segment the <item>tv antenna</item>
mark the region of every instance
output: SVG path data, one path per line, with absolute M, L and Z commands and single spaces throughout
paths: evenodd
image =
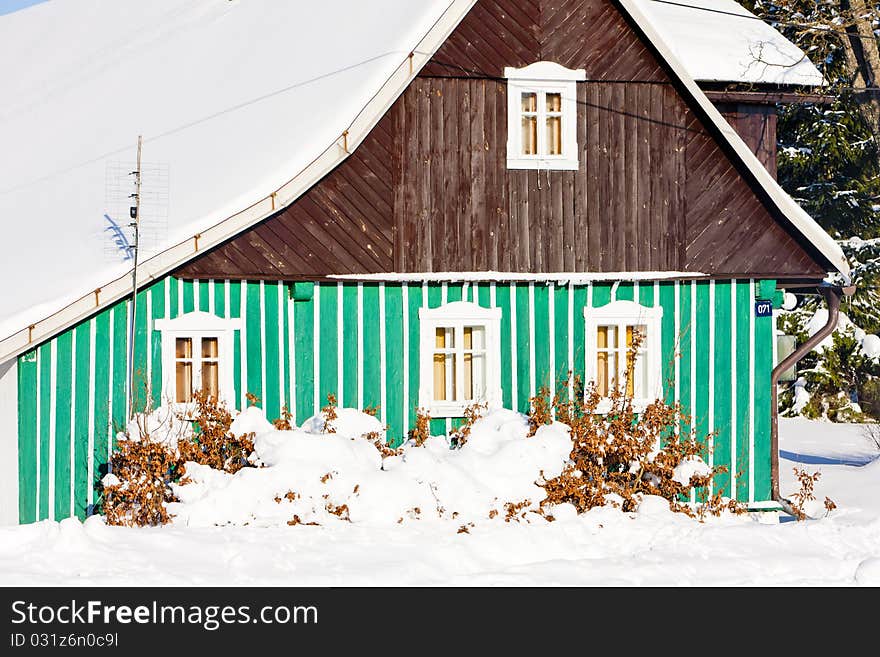
M 130 323 L 129 330 L 128 377 L 128 396 L 127 400 L 128 410 L 127 416 L 129 421 L 134 417 L 134 356 L 135 332 L 137 313 L 137 280 L 139 245 L 140 213 L 142 176 L 141 172 L 142 136 L 138 136 L 136 168 L 129 174 L 135 176 L 135 192 L 129 195 L 134 204 L 129 207 L 129 214 L 131 221 L 129 225 L 133 230 L 133 242 L 131 246 L 133 258 Z

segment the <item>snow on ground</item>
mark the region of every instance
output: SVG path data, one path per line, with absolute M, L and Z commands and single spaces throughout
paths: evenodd
M 780 419 L 782 493 L 790 495 L 797 489 L 792 468 L 821 472 L 815 495 L 821 500 L 827 495 L 838 505 L 827 517 L 798 522 L 786 515 L 728 516 L 703 523 L 670 512 L 660 498 L 646 498 L 638 512 L 626 514 L 607 506 L 579 516 L 558 510 L 556 521 L 506 522 L 501 517 L 476 521 L 467 533 L 459 533 L 463 517 L 387 523 L 381 518 L 356 518 L 357 500 L 348 493 L 349 481 L 338 480 L 352 504 L 352 523 L 336 520 L 317 526 L 212 526 L 200 521 L 213 513 L 234 517 L 242 512 L 233 486 L 213 488 L 214 501 L 206 507 L 203 498 L 181 504 L 177 511 L 186 511 L 173 526 L 133 529 L 106 526 L 99 517 L 0 529 L 0 585 L 574 585 L 574 586 L 880 586 L 880 450 L 859 425 Z M 442 477 L 450 484 L 441 494 L 445 503 L 462 505 L 463 513 L 482 515 L 488 492 L 501 486 L 528 486 L 522 474 L 547 459 L 568 440 L 562 425 L 547 427 L 528 455 L 508 437 L 521 419 L 511 413 L 486 419 L 490 421 L 471 436 L 465 449 L 451 452 L 437 444 L 422 451 L 417 464 L 398 463 L 382 474 L 393 485 L 362 478 L 365 495 L 406 497 L 415 494 L 402 489 L 424 477 Z M 379 456 L 352 445 L 368 445 L 344 434 L 364 430 L 363 415 L 320 449 L 311 434 L 301 430 L 257 439 L 263 443 L 257 450 L 267 462 L 286 464 L 250 471 L 244 477 L 263 477 L 265 491 L 286 482 L 272 481 L 285 467 L 301 471 L 338 470 Z M 300 450 L 299 465 L 282 455 L 286 448 Z M 495 475 L 519 462 L 506 484 Z M 474 481 L 462 476 L 477 464 L 481 473 Z M 370 504 L 360 500 L 363 509 L 381 507 L 375 496 Z M 284 508 L 286 500 L 262 508 Z M 350 454 L 339 454 L 348 440 Z M 312 436 L 312 451 L 303 449 Z

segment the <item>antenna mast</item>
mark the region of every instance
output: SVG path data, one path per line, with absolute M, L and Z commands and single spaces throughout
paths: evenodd
M 127 419 L 132 420 L 134 413 L 134 356 L 135 330 L 137 314 L 137 277 L 139 242 L 139 231 L 141 196 L 142 172 L 141 160 L 142 150 L 142 136 L 138 136 L 136 170 L 130 173 L 135 176 L 135 192 L 129 196 L 134 199 L 134 205 L 130 207 L 130 217 L 133 221 L 129 224 L 133 229 L 134 238 L 132 243 L 133 255 L 131 306 L 129 333 L 128 373 L 128 395 L 127 402 L 128 408 Z

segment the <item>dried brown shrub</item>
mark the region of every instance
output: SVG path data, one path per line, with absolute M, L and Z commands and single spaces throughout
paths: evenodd
M 403 448 L 393 448 L 389 447 L 379 432 L 374 431 L 364 434 L 364 438 L 371 442 L 380 454 L 383 460 L 388 457 L 393 456 L 397 456 L 403 453 Z
M 181 459 L 163 444 L 151 441 L 146 437 L 142 440 L 120 439 L 110 461 L 110 470 L 120 483 L 103 487 L 103 510 L 108 524 L 126 526 L 153 526 L 167 523 L 171 518 L 164 507 L 166 502 L 176 501 L 170 484 L 180 479 L 181 471 Z
M 250 433 L 239 436 L 233 435 L 230 430 L 233 419 L 225 404 L 203 391 L 194 394 L 195 412 L 193 419 L 198 429 L 192 440 L 179 440 L 178 447 L 182 461 L 193 461 L 219 470 L 234 473 L 245 467 L 254 467 L 247 459 L 254 449 L 253 440 L 254 434 Z
M 804 520 L 808 517 L 804 507 L 808 501 L 816 500 L 815 493 L 815 485 L 822 474 L 817 471 L 811 474 L 802 468 L 794 468 L 793 471 L 799 483 L 800 489 L 792 495 L 791 503 L 791 507 L 798 521 Z M 831 499 L 826 496 L 824 502 L 824 507 L 826 510 L 826 515 L 836 508 L 836 504 Z
M 541 482 L 548 494 L 541 507 L 569 502 L 581 513 L 606 503 L 606 495 L 617 494 L 622 500 L 622 511 L 633 511 L 642 495 L 659 495 L 670 501 L 670 509 L 703 519 L 706 514 L 718 515 L 725 509 L 740 513 L 746 510 L 739 504 L 725 500 L 720 493 L 709 496 L 705 492 L 714 476 L 727 471 L 725 466 L 716 466 L 708 476 L 693 476 L 686 485 L 675 480 L 675 467 L 689 458 L 706 456 L 709 435 L 699 440 L 694 429 L 687 435 L 681 434 L 681 426 L 693 426 L 678 404 L 670 405 L 658 399 L 637 413 L 633 406 L 631 397 L 626 394 L 627 384 L 626 379 L 611 390 L 600 414 L 599 407 L 603 400 L 594 382 L 582 387 L 578 381 L 575 386 L 583 391 L 572 400 L 562 400 L 557 396 L 552 401 L 557 420 L 570 425 L 573 445 L 568 462 L 559 476 Z M 530 426 L 536 430 L 550 418 L 545 400 L 532 403 L 534 419 L 530 418 Z M 696 488 L 704 501 L 695 508 L 684 502 Z M 641 337 L 636 335 L 627 358 L 635 358 Z M 546 397 L 546 390 L 539 396 Z
M 286 404 L 282 406 L 281 417 L 277 418 L 273 421 L 273 425 L 276 430 L 283 431 L 287 431 L 292 430 L 293 426 L 291 422 L 292 416 Z
M 336 433 L 336 428 L 332 421 L 337 420 L 337 397 L 332 393 L 328 393 L 327 398 L 328 403 L 320 410 L 324 420 L 323 434 Z
M 471 430 L 475 422 L 483 416 L 488 408 L 488 404 L 484 402 L 479 404 L 475 402 L 465 408 L 464 413 L 465 422 L 454 432 L 450 435 L 451 447 L 460 448 L 465 445 L 470 435 Z
M 415 426 L 408 432 L 408 438 L 413 441 L 416 447 L 422 447 L 430 435 L 430 424 L 431 417 L 426 409 L 418 408 L 416 412 L 416 419 Z
M 328 502 L 325 506 L 325 508 L 328 512 L 341 518 L 342 519 L 350 522 L 349 512 L 349 508 L 346 504 L 336 505 Z
M 374 417 L 377 417 L 380 407 L 379 403 L 375 405 L 368 406 L 363 409 L 364 414 L 370 415 Z
M 542 386 L 536 394 L 529 399 L 530 409 L 528 416 L 529 428 L 528 437 L 533 437 L 541 426 L 552 424 L 553 420 L 551 409 L 551 404 L 548 400 L 549 395 L 549 391 L 546 386 Z
M 520 512 L 531 504 L 531 499 L 525 499 L 517 503 L 509 502 L 504 504 L 505 514 L 505 522 L 509 522 L 512 520 L 517 519 L 517 516 Z M 523 518 L 526 513 L 522 513 Z M 491 511 L 490 516 L 491 518 Z

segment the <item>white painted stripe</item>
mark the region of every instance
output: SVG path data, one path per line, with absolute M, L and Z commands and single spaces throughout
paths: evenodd
M 35 479 L 36 483 L 36 500 L 35 519 L 40 521 L 40 508 L 42 484 L 41 479 L 41 446 L 42 442 L 41 429 L 41 379 L 42 377 L 40 348 L 35 349 L 36 355 L 37 392 L 36 397 L 36 432 L 35 449 L 36 475 Z
M 193 288 L 194 306 L 194 311 L 200 311 L 201 292 L 200 285 L 201 282 L 198 278 L 192 281 Z
M 295 302 L 291 295 L 288 295 L 287 301 L 288 321 L 288 333 L 287 337 L 289 357 L 289 392 L 291 420 L 295 424 L 297 420 L 296 378 L 295 323 Z
M 76 476 L 75 445 L 76 432 L 75 430 L 77 394 L 76 379 L 77 374 L 76 367 L 77 331 L 71 328 L 71 358 L 70 393 L 69 397 L 70 411 L 70 417 L 68 443 L 69 455 L 69 510 L 68 517 L 75 516 L 75 482 Z
M 674 398 L 674 404 L 678 404 L 680 400 L 680 372 L 681 350 L 680 301 L 680 285 L 679 281 L 674 281 L 674 339 L 675 351 L 674 355 L 675 365 Z M 680 431 L 680 423 L 676 423 L 675 431 L 675 435 L 679 437 Z
M 209 313 L 216 316 L 216 302 L 215 279 L 208 279 L 208 295 Z
M 530 282 L 528 286 L 529 304 L 529 325 L 528 330 L 530 359 L 529 364 L 530 369 L 529 374 L 529 383 L 530 399 L 536 395 L 536 367 L 535 322 L 535 296 L 534 283 Z
M 612 283 L 610 294 L 610 301 L 613 302 L 617 301 L 617 292 L 620 282 L 621 281 L 617 280 Z
M 231 318 L 231 295 L 230 291 L 231 287 L 229 279 L 224 279 L 224 318 Z
M 379 416 L 383 426 L 387 421 L 387 402 L 386 391 L 387 387 L 386 382 L 386 353 L 385 306 L 385 283 L 380 283 L 378 291 L 379 293 L 379 331 L 380 353 L 380 411 Z
M 591 282 L 587 287 L 587 293 L 586 308 L 593 309 L 593 285 Z M 587 361 L 591 354 L 587 354 L 585 348 L 584 358 L 583 358 L 585 370 L 585 377 L 587 372 L 591 370 Z M 582 398 L 584 399 L 588 383 L 595 383 L 595 381 L 584 381 L 583 392 Z M 593 354 L 594 358 L 595 354 Z
M 337 389 L 337 399 L 339 407 L 345 407 L 344 392 L 344 378 L 345 374 L 344 361 L 344 315 L 343 311 L 344 291 L 344 284 L 340 281 L 337 285 Z
M 260 407 L 267 413 L 267 383 L 266 360 L 267 353 L 265 304 L 266 292 L 265 283 L 262 279 L 259 284 L 259 299 L 260 337 L 261 387 L 260 398 L 261 396 Z
M 548 286 L 549 305 L 548 310 L 549 344 L 549 368 L 550 372 L 551 400 L 556 393 L 557 387 L 557 383 L 556 379 L 557 375 L 555 357 L 555 285 L 551 282 Z M 556 410 L 555 405 L 551 407 L 551 414 L 554 420 L 556 419 Z
M 94 503 L 94 467 L 95 397 L 95 372 L 96 356 L 95 352 L 96 346 L 96 321 L 93 317 L 89 322 L 89 376 L 87 446 L 87 503 L 90 515 L 91 508 Z
M 57 339 L 53 339 L 50 344 L 50 383 L 49 388 L 50 392 L 49 427 L 49 461 L 48 474 L 49 478 L 48 495 L 48 516 L 50 520 L 55 520 L 54 504 L 55 498 L 55 433 L 56 415 L 57 391 Z
M 358 369 L 357 378 L 357 409 L 363 409 L 363 371 L 364 367 L 363 354 L 363 335 L 364 331 L 363 310 L 363 283 L 357 283 L 357 314 L 358 328 L 357 351 L 357 365 Z
M 107 443 L 108 465 L 108 472 L 111 472 L 110 461 L 110 456 L 113 450 L 114 431 L 113 422 L 114 413 L 113 402 L 114 380 L 114 332 L 113 311 L 111 308 L 108 312 L 109 318 L 108 347 L 109 353 L 108 362 L 109 370 L 107 396 L 108 402 L 108 410 Z
M 171 279 L 165 278 L 162 282 L 164 298 L 164 319 L 170 319 L 171 315 L 170 314 L 170 295 Z
M 321 395 L 320 368 L 320 353 L 321 349 L 320 330 L 320 283 L 315 283 L 313 293 L 313 325 L 312 329 L 313 333 L 313 414 L 317 414 L 323 406 Z
M 149 409 L 151 400 L 156 393 L 152 389 L 152 319 L 153 315 L 152 310 L 152 292 L 148 290 L 144 292 L 145 296 L 146 316 L 144 319 L 145 327 L 145 339 L 146 369 L 145 390 L 148 393 L 145 398 L 145 408 Z
M 493 308 L 497 307 L 497 290 L 496 283 L 492 282 L 489 287 L 490 293 L 490 307 Z
M 240 402 L 242 411 L 247 408 L 247 376 L 247 364 L 248 360 L 247 339 L 247 281 L 241 281 L 240 288 L 240 316 L 242 320 L 241 325 L 240 337 L 241 371 L 241 397 Z
M 633 301 L 640 304 L 640 290 L 638 281 L 633 281 Z
M 697 357 L 698 357 L 696 345 L 697 327 L 697 281 L 691 281 L 690 286 L 691 290 L 690 327 L 690 410 L 691 420 L 690 424 L 691 436 L 695 435 L 697 420 L 697 404 L 696 400 L 697 380 Z M 691 488 L 691 498 L 692 502 L 696 502 L 695 490 Z
M 429 291 L 427 282 L 422 282 L 422 305 L 425 309 L 429 307 L 428 302 L 428 291 Z
M 277 378 L 279 389 L 279 405 L 282 409 L 286 405 L 285 394 L 285 361 L 287 357 L 286 350 L 286 342 L 284 338 L 284 315 L 285 311 L 284 300 L 285 285 L 280 281 L 276 283 L 277 291 L 277 303 L 278 315 L 277 319 L 278 341 L 278 350 L 279 354 Z
M 714 416 L 715 370 L 714 364 L 715 350 L 715 279 L 709 281 L 709 342 L 708 365 L 708 436 L 709 464 L 710 469 L 714 467 L 714 442 L 715 420 Z M 714 494 L 714 479 L 710 479 L 709 490 L 710 495 Z
M 403 437 L 405 439 L 409 432 L 409 340 L 409 317 L 408 294 L 408 285 L 404 282 L 401 286 L 402 298 L 402 319 L 403 341 L 403 374 L 402 372 L 403 386 L 402 402 L 403 410 Z
M 755 410 L 754 403 L 755 375 L 755 332 L 754 311 L 756 294 L 755 289 L 755 280 L 749 279 L 750 302 L 748 310 L 749 322 L 749 481 L 749 502 L 753 503 L 755 499 L 755 470 L 754 466 L 755 462 L 754 446 L 755 438 Z
M 178 316 L 183 315 L 184 313 L 184 283 L 183 279 L 177 279 L 178 295 Z
M 731 486 L 730 497 L 736 500 L 737 494 L 737 403 L 736 397 L 737 387 L 737 372 L 738 368 L 737 357 L 737 326 L 736 279 L 731 279 L 731 415 L 730 458 L 730 474 Z
M 567 355 L 568 383 L 568 401 L 573 400 L 573 393 L 574 387 L 573 383 L 574 375 L 573 369 L 574 365 L 574 343 L 575 339 L 574 332 L 574 285 L 569 283 L 567 287 L 567 319 L 568 351 Z
M 446 282 L 441 283 L 441 305 L 446 305 L 448 302 L 448 286 Z M 450 434 L 452 429 L 451 418 L 447 417 L 445 421 L 446 429 L 446 435 Z
M 469 282 L 465 281 L 462 285 L 462 290 L 461 297 L 462 301 L 468 301 L 469 286 Z
M 508 285 L 510 300 L 510 322 L 511 344 L 511 384 L 512 388 L 511 393 L 512 406 L 514 411 L 519 411 L 518 396 L 517 363 L 518 365 L 517 352 L 516 325 L 516 286 L 512 283 Z

